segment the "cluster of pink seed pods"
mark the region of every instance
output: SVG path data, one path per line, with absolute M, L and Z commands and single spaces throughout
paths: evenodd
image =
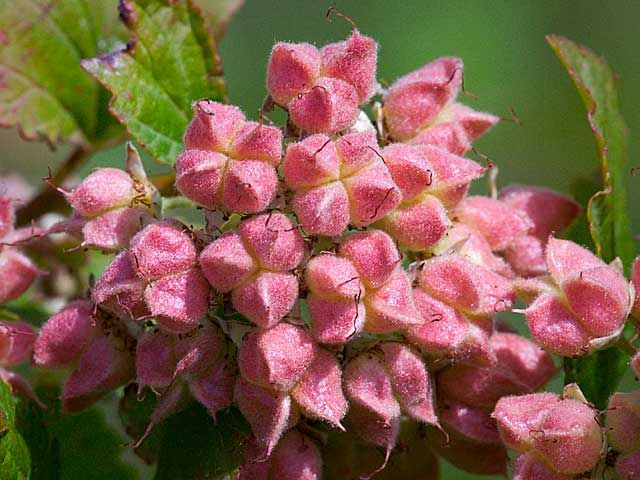
M 2 325 L 0 332 L 0 365 L 9 367 L 31 354 L 35 366 L 71 369 L 61 394 L 67 411 L 80 411 L 108 392 L 131 381 L 160 399 L 147 431 L 194 398 L 212 414 L 235 405 L 252 428 L 236 479 L 320 479 L 334 434 L 383 448 L 382 466 L 370 463 L 368 472 L 402 471 L 403 434 L 426 445 L 416 453 L 432 459 L 431 448 L 459 468 L 482 474 L 507 473 L 509 448 L 520 453 L 512 465 L 513 479 L 575 479 L 605 464 L 607 447 L 616 454 L 615 469 L 624 480 L 640 479 L 640 413 L 637 394 L 613 395 L 603 430 L 598 413 L 569 388 L 563 396 L 538 392 L 557 371 L 550 354 L 580 356 L 620 341 L 627 316 L 640 317 L 640 261 L 634 265 L 632 283 L 626 280 L 615 262 L 610 266 L 576 243 L 556 238 L 581 214 L 578 204 L 561 194 L 536 187 L 512 186 L 491 197 L 468 195 L 470 184 L 490 169 L 462 156 L 499 119 L 455 102 L 464 81 L 461 59 L 439 58 L 383 89 L 376 82 L 377 42 L 355 30 L 347 40 L 318 48 L 308 44 L 277 43 L 267 65 L 268 103 L 287 110 L 290 122 L 282 129 L 247 120 L 237 107 L 198 99 L 176 163 L 176 189 L 208 214 L 204 228 L 188 227 L 176 219 L 160 217 L 159 194 L 147 178 L 132 146 L 126 171 L 110 168 L 96 170 L 66 196 L 75 215 L 53 231 L 81 229 L 84 246 L 117 253 L 90 291 L 90 299 L 74 300 L 45 323 L 34 343 L 32 329 L 19 323 Z M 24 266 L 25 273 L 10 275 L 21 285 L 0 284 L 0 304 L 21 294 L 31 282 L 36 268 L 10 245 L 0 251 L 0 272 Z M 496 315 L 513 310 L 518 298 L 529 305 L 524 312 L 533 342 L 498 325 Z M 0 199 L 0 238 L 10 244 L 15 236 L 10 202 Z M 382 102 L 375 107 L 377 128 L 360 109 L 378 94 Z M 640 352 L 631 362 L 638 375 Z

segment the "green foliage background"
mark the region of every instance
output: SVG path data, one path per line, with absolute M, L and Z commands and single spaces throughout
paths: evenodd
M 597 53 L 605 54 L 610 65 L 620 77 L 618 85 L 622 113 L 630 130 L 629 161 L 626 178 L 633 232 L 640 231 L 639 189 L 640 176 L 632 177 L 630 167 L 640 167 L 640 97 L 635 93 L 640 83 L 640 63 L 638 59 L 637 23 L 640 16 L 640 3 L 628 1 L 521 1 L 407 0 L 396 2 L 385 0 L 343 0 L 334 3 L 340 10 L 354 19 L 361 31 L 380 41 L 379 77 L 389 82 L 438 56 L 455 54 L 465 60 L 465 87 L 479 99 L 461 98 L 465 104 L 506 117 L 513 106 L 524 125 L 501 124 L 477 144 L 478 149 L 491 157 L 500 169 L 499 184 L 518 182 L 542 185 L 568 192 L 575 177 L 591 177 L 597 164 L 594 144 L 583 106 L 571 81 L 543 38 L 546 34 L 557 33 L 587 45 Z M 249 116 L 254 116 L 265 95 L 264 74 L 267 57 L 273 43 L 280 40 L 307 41 L 320 44 L 344 38 L 349 33 L 350 25 L 337 18 L 326 22 L 324 14 L 330 2 L 314 0 L 249 0 L 228 26 L 220 50 L 230 101 L 242 107 Z M 36 181 L 65 157 L 70 148 L 62 146 L 52 154 L 44 144 L 22 142 L 15 130 L 1 130 L 0 174 L 17 171 Z M 95 155 L 85 170 L 99 164 L 121 166 L 123 148 L 119 146 Z M 475 478 L 446 467 L 442 478 L 457 479 Z M 69 472 L 63 478 L 81 478 Z M 165 171 L 166 167 L 157 166 L 155 171 Z M 475 189 L 485 190 L 481 182 Z

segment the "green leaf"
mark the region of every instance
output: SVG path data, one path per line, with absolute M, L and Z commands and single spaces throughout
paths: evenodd
M 570 189 L 573 198 L 581 205 L 587 206 L 590 200 L 600 189 L 599 181 L 586 177 L 582 176 L 573 180 Z M 571 225 L 570 229 L 566 232 L 565 237 L 570 239 L 594 251 L 595 247 L 591 234 L 589 221 L 586 215 L 580 215 L 576 221 Z
M 604 58 L 597 56 L 586 48 L 562 37 L 551 35 L 546 39 L 567 70 L 578 90 L 587 111 L 589 124 L 594 136 L 600 164 L 601 188 L 588 200 L 587 217 L 589 231 L 597 254 L 607 262 L 619 257 L 628 271 L 634 256 L 634 247 L 628 216 L 625 182 L 626 142 L 626 126 L 620 113 L 614 75 Z M 627 354 L 616 348 L 611 348 L 577 359 L 564 359 L 565 383 L 577 382 L 588 399 L 599 408 L 605 408 L 611 393 L 615 391 L 626 369 Z M 579 229 L 574 231 L 576 241 L 584 241 Z M 582 187 L 583 192 L 591 188 L 585 183 Z
M 242 445 L 249 432 L 248 425 L 238 410 L 233 407 L 218 413 L 216 423 L 201 405 L 197 404 L 178 414 L 171 416 L 165 421 L 164 440 L 160 452 L 155 480 L 218 479 L 230 474 L 241 464 L 243 455 Z
M 616 348 L 609 348 L 587 356 L 574 359 L 566 358 L 564 362 L 565 384 L 577 382 L 585 396 L 600 410 L 606 409 L 610 395 L 615 392 L 621 379 L 628 369 L 628 356 Z
M 58 480 L 60 476 L 59 444 L 57 440 L 51 436 L 45 425 L 43 411 L 35 402 L 22 398 L 18 401 L 16 416 L 16 426 L 27 444 L 30 453 L 31 463 L 31 469 L 30 480 Z
M 16 400 L 12 395 L 9 386 L 0 380 L 0 472 L 3 480 L 26 479 L 29 475 L 31 462 L 28 448 L 23 438 L 16 427 Z
M 619 110 L 615 76 L 603 57 L 598 56 L 586 48 L 560 36 L 551 35 L 546 38 L 551 47 L 564 65 L 577 88 L 588 112 L 588 120 L 595 139 L 603 183 L 602 190 L 589 202 L 588 215 L 591 233 L 598 255 L 606 261 L 610 261 L 619 256 L 628 270 L 634 255 L 634 246 L 627 211 L 627 200 L 625 184 L 626 170 L 626 127 Z
M 125 448 L 125 439 L 116 433 L 107 423 L 103 412 L 96 406 L 79 414 L 67 415 L 58 418 L 50 424 L 49 430 L 59 444 L 60 456 L 60 479 L 65 480 L 110 480 L 114 479 L 127 480 L 137 478 L 135 469 L 121 460 Z
M 199 11 L 190 0 L 122 0 L 120 9 L 122 18 L 133 36 L 125 49 L 81 62 L 83 68 L 101 82 L 113 95 L 110 104 L 110 110 L 126 127 L 133 138 L 147 149 L 156 160 L 172 165 L 181 149 L 184 131 L 192 115 L 191 103 L 202 98 L 225 100 L 224 84 L 221 78 L 222 73 L 214 41 Z
M 113 36 L 117 31 L 116 0 L 93 2 L 86 0 L 0 0 L 0 125 L 7 127 L 17 126 L 24 138 L 32 140 L 42 139 L 51 144 L 65 141 L 84 146 L 104 140 L 121 132 L 121 127 L 107 114 L 104 92 L 98 83 L 83 72 L 79 64 L 81 59 L 97 55 L 105 41 L 105 34 Z

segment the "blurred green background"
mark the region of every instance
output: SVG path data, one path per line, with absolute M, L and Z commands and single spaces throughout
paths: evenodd
M 515 182 L 543 185 L 567 192 L 574 178 L 591 174 L 597 163 L 594 145 L 584 109 L 570 80 L 543 38 L 548 33 L 561 34 L 587 45 L 597 53 L 604 54 L 619 77 L 619 88 L 622 110 L 629 128 L 629 168 L 640 165 L 640 73 L 638 27 L 640 20 L 640 1 L 469 1 L 455 0 L 439 1 L 409 0 L 393 2 L 387 0 L 349 1 L 334 2 L 338 9 L 355 20 L 360 30 L 380 41 L 378 76 L 389 82 L 439 56 L 452 55 L 462 57 L 465 63 L 465 87 L 479 98 L 475 101 L 461 96 L 460 100 L 477 109 L 508 117 L 511 106 L 517 111 L 524 125 L 501 124 L 477 144 L 478 149 L 491 157 L 500 168 L 499 185 Z M 267 57 L 273 43 L 280 40 L 305 41 L 322 44 L 344 38 L 350 31 L 349 25 L 336 17 L 329 23 L 324 15 L 331 2 L 314 0 L 286 0 L 280 1 L 248 0 L 230 24 L 220 47 L 230 99 L 253 117 L 265 97 L 264 74 Z M 15 130 L 2 130 L 0 142 L 3 146 L 0 174 L 17 171 L 36 181 L 46 174 L 47 165 L 55 166 L 69 149 L 62 146 L 54 153 L 42 144 L 21 142 Z M 640 213 L 636 206 L 640 200 L 639 177 L 628 175 L 629 203 L 634 231 L 640 230 Z M 124 150 L 120 146 L 94 156 L 90 166 L 101 164 L 122 165 Z M 448 468 L 442 478 L 453 479 L 476 478 Z

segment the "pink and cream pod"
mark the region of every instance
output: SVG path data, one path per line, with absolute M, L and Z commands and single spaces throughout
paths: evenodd
M 384 98 L 384 117 L 386 126 L 392 139 L 401 142 L 436 146 L 453 153 L 461 155 L 471 149 L 472 142 L 485 133 L 498 122 L 499 118 L 489 114 L 475 111 L 463 105 L 454 102 L 462 85 L 463 69 L 462 61 L 454 57 L 442 57 L 399 79 L 389 88 Z
M 236 231 L 225 233 L 208 245 L 200 254 L 199 264 L 206 278 L 215 291 L 221 293 L 231 292 L 231 299 L 235 309 L 261 328 L 268 328 L 279 322 L 293 307 L 298 297 L 298 280 L 292 272 L 302 261 L 304 254 L 304 241 L 298 230 L 284 214 L 270 213 L 260 215 L 243 221 Z
M 257 445 L 268 455 L 273 451 L 282 435 L 297 424 L 300 414 L 313 419 L 323 420 L 336 427 L 342 428 L 341 421 L 347 411 L 347 404 L 342 391 L 342 371 L 339 363 L 333 354 L 316 346 L 310 334 L 302 327 L 281 322 L 271 328 L 258 330 L 248 334 L 242 341 L 238 358 L 240 376 L 236 384 L 235 397 L 239 407 L 251 426 Z
M 184 140 L 185 148 L 176 161 L 176 188 L 186 197 L 205 208 L 212 210 L 220 207 L 229 212 L 256 213 L 263 211 L 275 199 L 278 182 L 276 169 L 280 162 L 282 149 L 282 132 L 277 128 L 246 120 L 243 113 L 236 107 L 206 100 L 201 100 L 193 104 L 194 117 L 185 134 Z
M 360 227 L 369 225 L 383 217 L 401 201 L 401 193 L 392 178 L 380 155 L 375 135 L 367 133 L 350 133 L 334 141 L 326 135 L 313 135 L 300 142 L 289 144 L 283 163 L 284 182 L 294 193 L 292 202 L 293 210 L 301 226 L 308 234 L 334 237 L 342 234 L 349 225 Z
M 602 348 L 617 338 L 632 307 L 631 289 L 629 284 L 621 273 L 613 266 L 608 265 L 586 249 L 570 241 L 556 239 L 550 236 L 546 249 L 546 262 L 550 274 L 548 278 L 538 281 L 522 282 L 522 292 L 532 287 L 534 299 L 524 312 L 534 339 L 544 348 L 551 352 L 566 356 L 572 356 L 585 354 L 594 349 Z
M 347 129 L 355 122 L 359 112 L 359 106 L 368 100 L 374 92 L 377 57 L 377 45 L 375 41 L 355 30 L 346 41 L 329 44 L 319 50 L 314 46 L 307 43 L 276 43 L 272 50 L 267 68 L 267 89 L 273 101 L 288 110 L 291 122 L 298 128 L 309 133 L 323 133 L 332 134 Z

